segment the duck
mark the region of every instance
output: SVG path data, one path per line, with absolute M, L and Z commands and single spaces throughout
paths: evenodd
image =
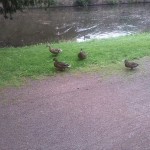
M 81 49 L 79 53 L 78 52 L 78 57 L 81 61 L 82 60 L 87 58 L 87 54 Z
M 90 39 L 90 35 L 84 35 L 84 40 L 89 39 Z
M 139 67 L 139 64 L 134 62 L 130 62 L 127 60 L 124 61 L 125 67 L 132 69 L 131 70 L 137 67 L 138 65 Z
M 53 59 L 54 63 L 54 67 L 56 68 L 60 71 L 64 71 L 66 68 L 70 68 L 72 66 L 64 62 L 60 62 L 56 59 L 58 58 L 55 58 Z
M 51 48 L 50 44 L 48 44 L 47 47 L 49 47 L 49 51 L 53 54 L 57 55 L 62 52 L 62 49 L 55 48 Z

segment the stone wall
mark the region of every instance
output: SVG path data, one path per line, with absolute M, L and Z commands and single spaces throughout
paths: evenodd
M 91 0 L 91 5 L 96 5 L 105 4 L 120 3 L 132 3 L 145 2 L 143 3 L 147 2 L 150 2 L 150 0 Z M 74 5 L 76 1 L 77 0 L 55 0 L 57 6 L 74 6 Z

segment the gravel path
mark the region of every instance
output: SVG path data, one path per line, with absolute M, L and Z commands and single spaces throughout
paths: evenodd
M 59 76 L 48 79 L 32 81 L 25 85 L 19 88 L 9 88 L 0 90 L 0 150 L 150 150 L 150 64 L 150 57 L 146 57 L 137 61 L 141 64 L 136 70 L 132 71 L 126 69 L 122 66 L 121 73 L 106 77 L 100 73 L 71 75 L 63 75 L 63 77 Z

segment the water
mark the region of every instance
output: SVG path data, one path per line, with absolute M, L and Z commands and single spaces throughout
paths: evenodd
M 74 40 L 80 42 L 87 40 L 94 39 L 98 39 L 114 37 L 127 35 L 137 33 L 146 32 L 150 32 L 150 2 L 145 4 L 137 4 L 111 5 L 107 5 L 85 8 L 74 8 L 70 7 L 60 8 L 51 8 L 46 11 L 43 9 L 33 9 L 25 10 L 23 13 L 19 12 L 13 15 L 14 19 L 12 20 L 6 20 L 0 15 L 0 47 L 7 46 L 18 46 L 29 45 L 39 43 L 52 42 L 56 42 L 62 40 Z

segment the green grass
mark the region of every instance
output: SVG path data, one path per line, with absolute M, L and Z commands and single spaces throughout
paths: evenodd
M 150 33 L 145 33 L 143 34 L 126 36 L 124 37 L 114 38 L 103 40 L 96 40 L 85 42 L 78 43 L 73 41 L 69 42 L 65 42 L 57 43 L 52 44 L 52 47 L 58 48 L 58 47 L 63 49 L 63 52 L 58 56 L 58 60 L 67 62 L 72 65 L 71 69 L 68 72 L 81 71 L 85 72 L 99 70 L 104 67 L 106 67 L 112 64 L 116 64 L 123 61 L 125 58 L 130 60 L 150 55 Z M 27 77 L 37 78 L 41 76 L 46 76 L 53 75 L 57 73 L 53 65 L 53 55 L 48 51 L 48 47 L 46 47 L 46 44 L 42 44 L 38 45 L 24 47 L 14 48 L 13 47 L 9 48 L 0 48 L 0 86 L 3 87 L 9 85 L 16 85 L 21 83 L 21 81 Z M 83 61 L 78 61 L 77 54 L 82 47 L 88 54 L 88 58 Z

